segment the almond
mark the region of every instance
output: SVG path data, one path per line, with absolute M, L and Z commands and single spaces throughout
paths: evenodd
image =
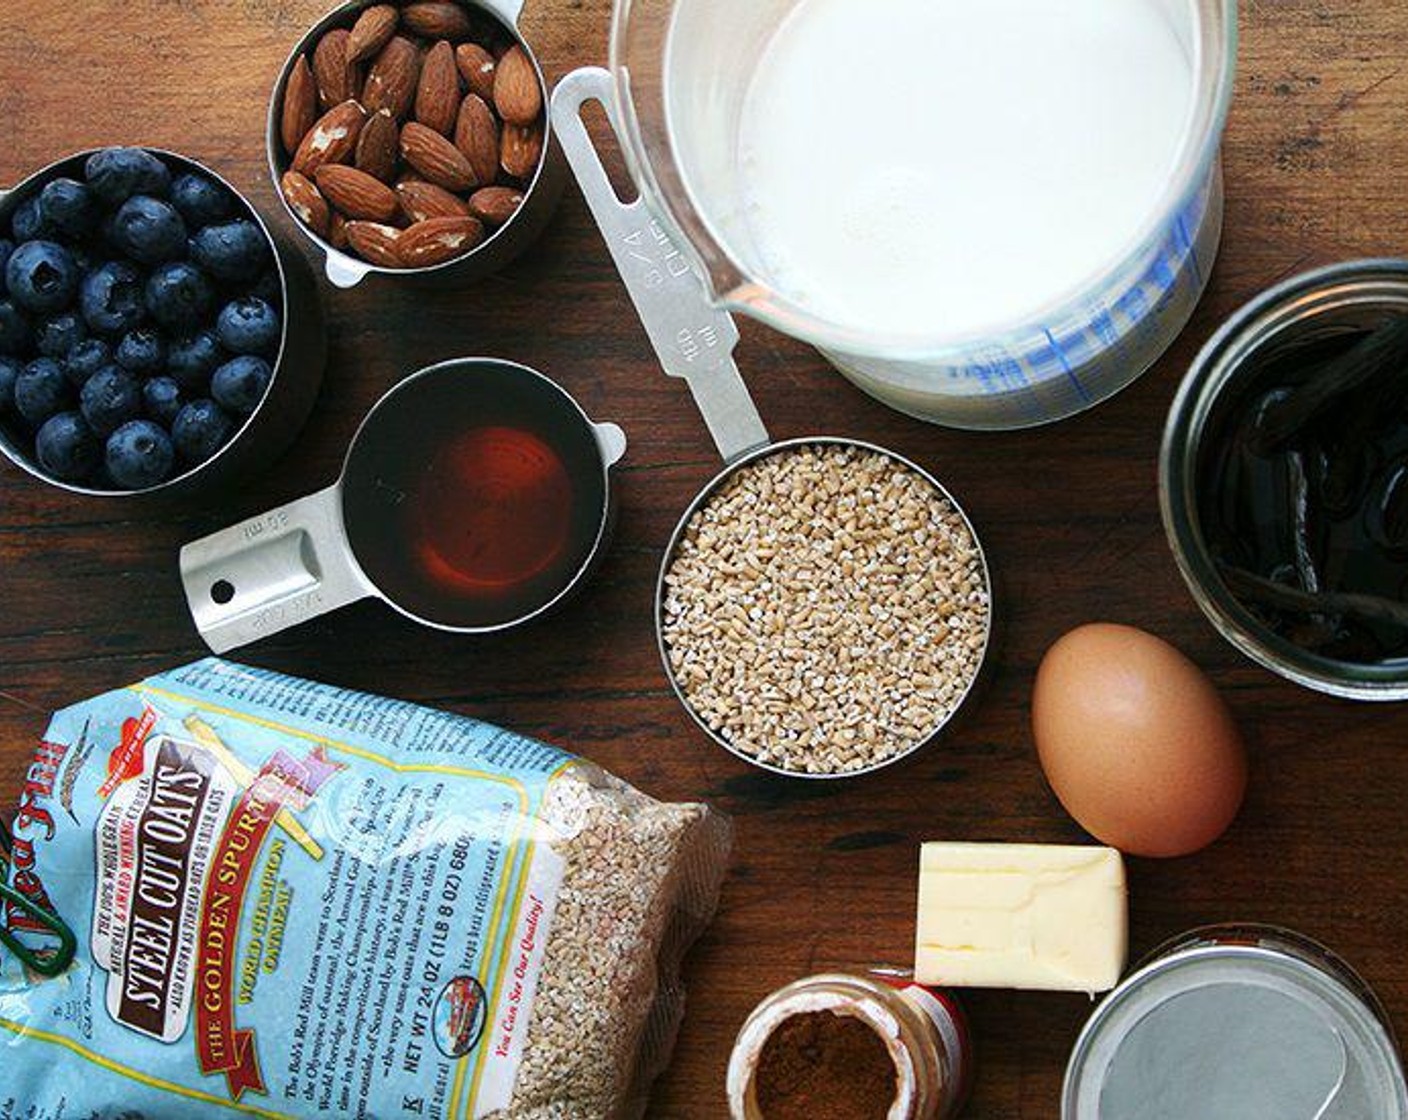
M 356 101 L 348 100 L 334 107 L 318 120 L 300 143 L 292 162 L 292 169 L 310 177 L 321 165 L 341 162 L 352 154 L 366 119 L 365 110 Z
M 312 67 L 322 107 L 325 111 L 357 96 L 359 77 L 358 67 L 347 58 L 347 45 L 350 33 L 343 29 L 336 29 L 323 36 L 314 50 Z
M 347 231 L 348 220 L 339 212 L 332 210 L 329 224 L 328 241 L 334 248 L 345 251 L 350 247 Z
M 473 32 L 473 24 L 468 14 L 458 4 L 449 2 L 422 2 L 409 4 L 402 10 L 402 19 L 406 27 L 425 38 L 457 40 L 469 38 Z
M 281 117 L 281 138 L 285 151 L 291 156 L 296 152 L 301 141 L 316 122 L 318 115 L 318 96 L 315 81 L 306 57 L 300 55 L 293 67 L 286 82 Z
M 373 221 L 388 221 L 398 214 L 399 206 L 394 192 L 385 184 L 365 172 L 352 167 L 340 165 L 325 165 L 317 170 L 314 178 L 319 189 L 330 203 L 349 218 Z
M 450 191 L 464 191 L 474 188 L 479 182 L 472 165 L 452 143 L 438 133 L 412 121 L 402 128 L 400 143 L 402 155 L 409 164 L 429 181 Z
M 350 62 L 360 62 L 372 58 L 378 54 L 394 34 L 399 21 L 398 10 L 391 4 L 378 4 L 364 10 L 358 18 L 351 31 L 347 46 L 347 56 Z
M 399 161 L 399 128 L 395 119 L 388 110 L 381 110 L 371 116 L 363 128 L 355 150 L 354 165 L 360 170 L 388 184 L 394 179 Z
M 452 45 L 443 40 L 434 45 L 427 55 L 422 68 L 415 103 L 415 119 L 420 123 L 448 137 L 454 129 L 460 102 L 460 80 Z
M 513 188 L 498 186 L 489 186 L 476 191 L 469 200 L 469 211 L 491 228 L 501 226 L 510 220 L 522 204 L 524 197 L 522 192 Z
M 541 125 L 524 126 L 506 122 L 502 131 L 500 161 L 503 170 L 517 179 L 528 180 L 534 175 L 543 152 L 544 135 Z
M 401 233 L 397 246 L 397 253 L 406 266 L 416 268 L 436 266 L 463 255 L 482 242 L 485 233 L 483 225 L 475 217 L 441 217 L 418 222 Z
M 370 112 L 386 109 L 399 120 L 406 117 L 414 101 L 421 68 L 420 52 L 408 39 L 398 36 L 392 38 L 377 56 L 363 88 L 362 102 Z
M 468 94 L 460 106 L 454 132 L 454 144 L 469 162 L 474 171 L 477 183 L 484 184 L 492 183 L 497 176 L 500 153 L 499 124 L 493 112 L 478 95 Z
M 494 56 L 482 46 L 474 42 L 465 42 L 455 48 L 457 68 L 472 93 L 487 101 L 492 100 L 497 66 Z
M 536 69 L 521 45 L 515 45 L 498 61 L 493 94 L 494 102 L 500 116 L 508 123 L 527 126 L 536 122 L 543 108 L 542 92 Z
M 409 181 L 398 184 L 395 190 L 402 212 L 414 223 L 441 217 L 471 217 L 471 207 L 457 196 L 431 183 Z
M 304 175 L 290 170 L 282 176 L 280 183 L 282 192 L 290 208 L 303 224 L 318 236 L 327 237 L 330 225 L 330 212 L 328 204 L 316 185 Z
M 402 235 L 401 231 L 387 225 L 364 221 L 350 221 L 345 228 L 350 247 L 372 264 L 390 268 L 399 268 L 403 267 L 398 251 L 398 244 Z

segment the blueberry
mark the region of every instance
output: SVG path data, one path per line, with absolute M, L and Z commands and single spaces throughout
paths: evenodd
M 114 209 L 133 195 L 165 196 L 170 188 L 170 173 L 160 159 L 141 149 L 127 148 L 111 148 L 95 153 L 86 161 L 85 176 L 91 189 L 106 206 Z
M 66 376 L 74 386 L 80 388 L 93 375 L 112 361 L 112 352 L 107 343 L 100 339 L 88 338 L 76 344 L 65 356 L 64 365 Z
M 64 481 L 78 482 L 88 478 L 97 467 L 100 457 L 100 442 L 79 413 L 69 411 L 54 415 L 42 425 L 36 436 L 36 456 L 41 467 L 50 474 Z
M 142 389 L 144 407 L 148 416 L 168 428 L 172 426 L 184 403 L 181 388 L 175 380 L 169 377 L 162 376 L 148 379 Z
M 186 404 L 179 412 L 172 426 L 172 437 L 178 451 L 184 460 L 194 465 L 202 463 L 210 458 L 225 444 L 231 433 L 233 425 L 229 416 L 212 400 L 203 399 Z
M 272 371 L 265 359 L 244 355 L 235 358 L 216 370 L 211 379 L 211 394 L 220 405 L 231 412 L 241 415 L 252 413 L 262 399 L 272 377 Z
M 185 225 L 180 215 L 169 203 L 139 194 L 127 200 L 116 213 L 111 236 L 114 244 L 132 259 L 144 264 L 154 264 L 177 259 L 185 255 L 187 236 Z
M 105 437 L 124 424 L 140 415 L 142 403 L 141 389 L 133 375 L 118 367 L 110 365 L 97 372 L 85 383 L 80 394 L 80 407 L 84 418 L 97 434 Z
M 154 319 L 169 330 L 184 333 L 202 325 L 208 318 L 214 303 L 214 293 L 204 274 L 195 265 L 183 261 L 161 265 L 155 270 L 147 281 L 145 292 L 145 304 Z
M 276 351 L 280 342 L 281 326 L 279 318 L 270 305 L 255 297 L 247 297 L 227 304 L 220 312 L 217 322 L 217 336 L 221 344 L 232 353 L 270 355 Z
M 194 230 L 231 218 L 238 212 L 238 203 L 230 192 L 210 179 L 200 175 L 186 173 L 177 177 L 171 185 L 170 199 L 189 227 Z
M 227 359 L 211 331 L 202 331 L 190 337 L 171 344 L 168 356 L 167 371 L 187 392 L 203 394 L 207 392 L 212 374 Z
M 276 309 L 282 306 L 283 296 L 281 281 L 276 270 L 268 269 L 259 278 L 251 288 L 249 294 L 264 301 Z
M 15 249 L 6 266 L 7 285 L 10 297 L 22 307 L 37 314 L 49 314 L 63 310 L 72 303 L 77 292 L 80 278 L 76 263 L 68 250 L 53 241 L 28 241 Z
M 87 338 L 87 329 L 80 315 L 72 311 L 66 311 L 39 322 L 35 331 L 35 344 L 42 355 L 63 360 L 73 348 Z
M 0 301 L 0 354 L 23 355 L 28 352 L 31 341 L 30 325 L 23 312 L 11 301 Z
M 5 275 L 7 263 L 14 250 L 15 246 L 13 242 L 4 238 L 0 238 L 0 297 L 6 295 L 8 290 Z
M 48 183 L 39 196 L 43 219 L 49 227 L 71 238 L 82 238 L 92 233 L 98 224 L 99 214 L 97 201 L 87 186 L 70 178 L 59 178 Z
M 40 197 L 36 195 L 28 199 L 17 207 L 12 217 L 12 232 L 16 242 L 23 242 L 38 239 L 50 232 L 41 206 Z
M 107 335 L 119 335 L 136 326 L 144 317 L 141 277 L 135 268 L 124 262 L 109 262 L 88 275 L 83 282 L 81 294 L 82 313 L 90 329 L 96 333 Z
M 14 358 L 0 357 L 0 416 L 4 416 L 13 409 L 15 384 L 24 367 L 22 362 Z
M 117 429 L 107 440 L 105 459 L 108 472 L 114 482 L 123 489 L 140 490 L 156 486 L 170 477 L 175 463 L 175 454 L 171 438 L 161 426 L 149 420 L 134 420 Z
M 17 378 L 14 391 L 15 404 L 20 414 L 32 427 L 37 428 L 52 416 L 66 409 L 71 404 L 72 390 L 59 363 L 51 358 L 39 358 L 26 365 Z
M 140 329 L 127 333 L 116 348 L 115 357 L 116 363 L 133 374 L 149 376 L 158 374 L 165 369 L 167 357 L 165 341 L 156 331 L 149 329 Z
M 267 264 L 270 250 L 265 235 L 252 221 L 237 220 L 227 223 L 203 228 L 191 239 L 190 250 L 191 258 L 216 279 L 226 282 L 251 281 L 257 277 Z

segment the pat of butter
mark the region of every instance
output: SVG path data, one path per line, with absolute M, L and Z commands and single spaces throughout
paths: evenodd
M 928 843 L 922 846 L 915 973 L 919 983 L 942 986 L 1098 992 L 1117 985 L 1125 964 L 1127 949 L 1127 900 L 1125 872 L 1121 854 L 1110 848 L 1004 844 Z

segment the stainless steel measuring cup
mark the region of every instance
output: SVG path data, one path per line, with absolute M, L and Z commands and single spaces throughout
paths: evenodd
M 420 371 L 391 389 L 369 412 L 349 447 L 340 479 L 329 488 L 186 545 L 179 564 L 189 608 L 202 636 L 215 652 L 224 653 L 366 598 L 378 598 L 406 617 L 433 630 L 482 634 L 514 627 L 553 609 L 581 585 L 604 552 L 613 506 L 609 471 L 626 452 L 626 437 L 616 424 L 592 422 L 565 389 L 527 366 L 488 357 L 447 361 Z M 513 471 L 530 476 L 527 487 L 507 491 L 491 478 L 468 478 L 496 448 L 506 450 Z M 571 488 L 562 529 L 540 529 L 529 494 L 543 492 L 558 505 L 564 489 L 551 483 L 559 476 Z M 533 488 L 534 471 L 548 478 L 548 486 Z M 472 414 L 473 428 L 457 421 Z
M 655 597 L 655 626 L 661 658 L 675 694 L 699 726 L 718 744 L 752 765 L 784 776 L 822 779 L 857 776 L 886 768 L 922 747 L 958 713 L 980 674 L 976 671 L 949 715 L 913 747 L 866 769 L 836 775 L 785 770 L 747 754 L 714 729 L 696 712 L 671 664 L 665 638 L 665 587 L 671 564 L 695 514 L 731 479 L 765 457 L 825 444 L 880 454 L 920 475 L 949 503 L 968 528 L 980 559 L 983 585 L 991 596 L 991 580 L 979 539 L 961 506 L 928 471 L 893 451 L 855 439 L 816 435 L 776 443 L 770 438 L 732 356 L 740 335 L 730 314 L 711 305 L 704 281 L 641 197 L 628 204 L 618 198 L 583 121 L 582 108 L 593 100 L 602 106 L 618 134 L 621 127 L 609 72 L 587 67 L 570 74 L 554 90 L 550 111 L 552 125 L 666 374 L 686 382 L 725 463 L 725 468 L 706 485 L 680 519 L 662 559 Z M 990 599 L 978 662 L 985 660 L 991 637 L 992 614 Z

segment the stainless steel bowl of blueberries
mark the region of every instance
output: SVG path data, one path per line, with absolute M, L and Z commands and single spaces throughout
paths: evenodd
M 111 148 L 71 155 L 0 196 L 0 450 L 32 475 L 71 491 L 107 497 L 184 490 L 266 464 L 285 448 L 308 415 L 321 379 L 326 349 L 317 294 L 304 259 L 279 244 L 251 205 L 219 176 L 184 156 L 152 149 Z

